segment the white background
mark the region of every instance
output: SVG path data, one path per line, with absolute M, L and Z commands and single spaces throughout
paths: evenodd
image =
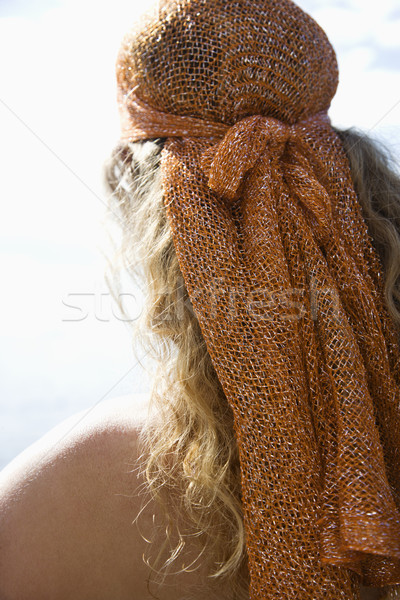
M 105 260 L 102 253 L 108 249 L 106 234 L 101 223 L 104 215 L 105 203 L 101 180 L 101 166 L 117 140 L 119 125 L 115 99 L 114 66 L 120 39 L 136 18 L 151 3 L 122 0 L 101 3 L 89 0 L 0 0 L 0 153 L 1 193 L 0 238 L 1 282 L 0 307 L 2 340 L 0 359 L 0 467 L 60 420 L 80 410 L 92 407 L 102 399 L 147 390 L 149 382 L 133 353 L 131 335 L 110 298 L 104 279 Z M 397 154 L 400 150 L 400 9 L 397 0 L 323 0 L 302 0 L 297 3 L 312 15 L 326 31 L 338 54 L 340 73 L 340 85 L 330 113 L 333 124 L 344 127 L 354 125 L 384 139 Z M 124 291 L 134 294 L 138 305 L 132 300 L 132 316 L 140 312 L 140 292 L 128 286 Z

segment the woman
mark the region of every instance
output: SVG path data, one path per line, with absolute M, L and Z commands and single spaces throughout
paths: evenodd
M 372 598 L 375 585 L 395 597 L 398 580 L 396 445 L 398 430 L 396 362 L 400 319 L 398 303 L 400 184 L 385 155 L 359 133 L 334 131 L 325 115 L 338 82 L 334 53 L 319 27 L 290 1 L 162 2 L 141 26 L 124 40 L 117 65 L 123 136 L 105 170 L 113 206 L 122 219 L 127 266 L 137 261 L 149 293 L 145 319 L 161 367 L 152 396 L 157 409 L 145 426 L 122 407 L 65 437 L 65 445 L 43 450 L 4 473 L 1 590 L 5 598 L 147 598 L 152 591 L 157 597 L 280 598 Z M 148 575 L 140 556 L 148 553 L 154 582 L 146 589 Z M 138 530 L 128 526 L 137 515 Z M 21 578 L 21 561 L 29 566 Z

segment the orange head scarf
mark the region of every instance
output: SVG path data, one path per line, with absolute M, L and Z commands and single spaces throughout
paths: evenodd
M 166 138 L 161 160 L 164 200 L 182 273 L 214 365 L 233 411 L 241 465 L 243 501 L 252 599 L 349 600 L 359 598 L 359 583 L 376 586 L 400 583 L 400 409 L 398 340 L 383 300 L 383 274 L 356 196 L 345 151 L 326 114 L 337 87 L 337 65 L 334 51 L 320 26 L 289 0 L 165 0 L 124 39 L 117 61 L 118 94 L 123 140 Z

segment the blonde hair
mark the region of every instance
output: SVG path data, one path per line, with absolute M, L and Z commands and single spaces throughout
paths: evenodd
M 176 544 L 170 546 L 170 559 L 163 565 L 167 570 L 183 548 L 186 536 L 198 537 L 200 560 L 208 565 L 211 577 L 219 578 L 230 585 L 232 598 L 248 598 L 248 576 L 246 562 L 246 547 L 242 513 L 238 451 L 234 433 L 233 415 L 215 372 L 183 281 L 174 248 L 171 232 L 164 209 L 159 168 L 162 140 L 117 145 L 103 169 L 111 209 L 118 214 L 123 224 L 122 251 L 127 270 L 133 275 L 138 272 L 147 287 L 147 300 L 141 323 L 141 341 L 157 360 L 160 366 L 153 394 L 161 418 L 144 430 L 142 439 L 148 488 L 164 511 L 167 527 L 166 543 L 173 538 L 172 529 L 177 533 Z M 368 138 L 354 130 L 338 131 L 349 158 L 353 179 L 368 226 L 385 271 L 385 295 L 388 309 L 395 323 L 400 327 L 400 180 L 387 153 Z M 114 292 L 118 287 L 118 276 L 110 283 Z M 184 518 L 184 527 L 178 526 L 177 514 Z
M 349 161 L 354 184 L 373 243 L 381 260 L 384 273 L 384 287 L 386 303 L 390 314 L 395 324 L 400 328 L 400 177 L 398 171 L 398 165 L 389 151 L 381 142 L 372 139 L 356 129 L 336 130 L 343 143 Z

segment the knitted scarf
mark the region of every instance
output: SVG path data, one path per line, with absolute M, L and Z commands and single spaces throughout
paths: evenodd
M 400 583 L 400 367 L 398 339 L 384 302 L 382 268 L 357 199 L 345 151 L 326 114 L 337 87 L 338 73 L 335 53 L 320 26 L 290 0 L 169 0 L 162 2 L 125 36 L 117 60 L 118 97 L 123 141 L 166 138 L 161 157 L 163 197 L 182 274 L 214 366 L 234 414 L 241 469 L 244 514 L 252 600 L 351 600 L 359 598 L 359 584 L 378 586 Z

